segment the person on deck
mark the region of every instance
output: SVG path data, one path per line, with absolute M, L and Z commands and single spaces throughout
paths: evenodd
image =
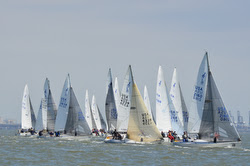
M 163 138 L 165 137 L 165 133 L 162 131 L 161 130 L 161 134 Z

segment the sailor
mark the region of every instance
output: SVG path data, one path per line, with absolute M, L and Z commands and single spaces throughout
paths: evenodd
M 165 134 L 162 130 L 161 133 L 162 137 L 165 137 Z
M 214 134 L 214 143 L 216 143 L 219 136 L 219 135 L 216 131 Z
M 183 142 L 188 142 L 188 137 L 186 132 L 184 132 L 182 136 L 183 140 Z
M 116 130 L 116 128 L 112 133 L 113 139 L 116 139 L 117 138 L 117 134 L 118 134 Z

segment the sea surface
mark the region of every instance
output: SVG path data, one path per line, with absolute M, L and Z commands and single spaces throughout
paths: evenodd
M 109 144 L 105 143 L 101 140 L 95 140 L 83 137 L 76 137 L 64 139 L 60 138 L 47 138 L 39 139 L 35 137 L 25 137 L 15 136 L 16 130 L 0 130 L 0 166 L 19 165 L 99 165 L 234 165 L 232 166 L 241 165 L 250 165 L 250 133 L 240 133 L 242 140 L 242 144 L 240 148 L 187 148 L 177 147 L 170 144 L 152 144 L 146 145 L 130 144 Z

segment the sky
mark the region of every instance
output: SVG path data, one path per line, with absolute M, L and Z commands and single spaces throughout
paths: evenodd
M 105 108 L 106 81 L 109 67 L 112 69 L 113 78 L 118 76 L 120 89 L 122 88 L 123 80 L 128 67 L 131 63 L 135 80 L 142 94 L 144 85 L 147 85 L 152 108 L 155 109 L 155 97 L 157 73 L 160 64 L 163 68 L 166 82 L 169 88 L 174 67 L 176 67 L 184 96 L 188 109 L 192 96 L 192 92 L 197 75 L 199 66 L 206 50 L 208 51 L 211 69 L 216 83 L 227 109 L 235 115 L 238 109 L 244 117 L 244 121 L 248 124 L 248 111 L 250 111 L 250 79 L 249 75 L 250 69 L 250 9 L 249 11 L 250 1 L 246 0 L 235 1 L 231 0 L 213 0 L 207 1 L 193 0 L 187 1 L 161 0 L 157 1 L 149 0 L 125 1 L 109 0 L 105 1 L 101 0 L 73 0 L 69 1 L 63 0 L 39 0 L 35 1 L 29 0 L 16 1 L 1 0 L 0 5 L 0 72 L 1 76 L 0 97 L 1 104 L 0 117 L 7 119 L 12 119 L 21 122 L 21 103 L 25 84 L 28 84 L 32 103 L 35 113 L 37 113 L 42 95 L 44 82 L 46 77 L 50 80 L 52 94 L 58 107 L 60 97 L 64 82 L 68 73 L 71 77 L 71 82 L 83 112 L 85 92 L 88 88 L 90 97 L 96 96 L 97 103 L 104 114 Z

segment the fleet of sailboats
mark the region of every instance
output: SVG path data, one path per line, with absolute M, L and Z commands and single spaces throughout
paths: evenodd
M 37 117 L 37 121 L 34 113 L 29 94 L 28 85 L 25 86 L 22 103 L 22 130 L 19 131 L 20 135 L 29 135 L 28 130 L 45 131 L 58 133 L 62 136 L 89 136 L 94 133 L 98 132 L 109 133 L 104 142 L 109 143 L 146 143 L 159 142 L 169 139 L 167 135 L 173 131 L 177 133 L 177 138 L 173 144 L 180 146 L 237 146 L 240 142 L 240 137 L 231 119 L 219 93 L 210 69 L 208 58 L 208 54 L 206 53 L 201 63 L 195 85 L 190 109 L 188 110 L 183 96 L 176 68 L 174 70 L 171 84 L 169 92 L 164 76 L 163 69 L 159 66 L 157 78 L 156 91 L 156 101 L 155 118 L 152 110 L 146 85 L 144 88 L 144 97 L 142 97 L 136 84 L 133 75 L 131 66 L 129 66 L 124 79 L 121 92 L 119 91 L 118 80 L 116 76 L 114 86 L 113 83 L 111 69 L 108 72 L 106 84 L 106 92 L 105 109 L 106 121 L 104 118 L 97 104 L 95 96 L 93 95 L 91 104 L 89 97 L 88 90 L 86 90 L 85 99 L 85 116 L 83 114 L 73 89 L 71 85 L 70 76 L 68 75 L 65 81 L 61 95 L 58 111 L 51 92 L 49 80 L 46 78 L 42 97 Z M 188 133 L 188 139 L 182 139 L 183 136 Z

